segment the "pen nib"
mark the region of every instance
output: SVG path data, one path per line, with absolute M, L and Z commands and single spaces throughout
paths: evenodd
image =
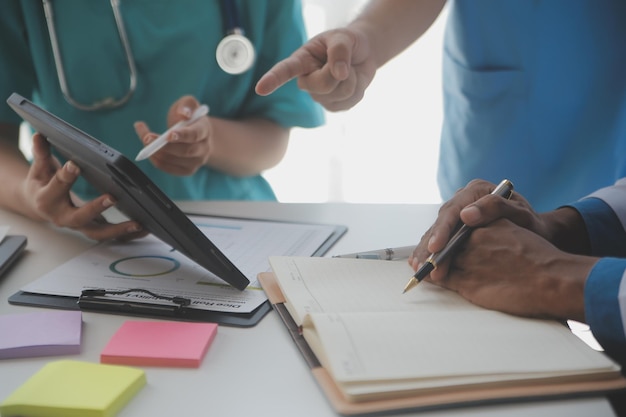
M 420 283 L 419 282 L 415 277 L 412 277 L 406 285 L 402 293 L 404 294 L 405 293 Z

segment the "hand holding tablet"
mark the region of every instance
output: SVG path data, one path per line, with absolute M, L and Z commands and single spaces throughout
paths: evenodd
M 128 217 L 140 223 L 145 229 L 157 237 L 234 287 L 240 290 L 245 289 L 249 283 L 248 279 L 196 226 L 135 164 L 119 152 L 36 105 L 18 94 L 12 93 L 7 102 L 23 119 L 27 121 L 65 158 L 76 164 L 80 169 L 80 174 L 95 188 L 102 194 L 109 194 L 114 197 L 118 209 Z M 199 110 L 198 114 L 208 110 Z

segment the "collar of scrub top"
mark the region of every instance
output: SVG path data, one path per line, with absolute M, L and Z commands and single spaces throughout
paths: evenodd
M 225 36 L 218 45 L 216 52 L 216 59 L 218 64 L 222 70 L 229 74 L 236 75 L 248 71 L 253 65 L 255 58 L 255 50 L 250 40 L 246 37 L 239 18 L 239 12 L 235 0 L 221 0 L 221 7 L 225 22 Z
M 119 36 L 124 50 L 129 72 L 129 84 L 127 92 L 120 98 L 106 97 L 90 104 L 81 103 L 72 96 L 66 78 L 54 21 L 53 8 L 50 0 L 43 0 L 44 11 L 59 83 L 63 95 L 66 101 L 74 107 L 80 110 L 87 111 L 94 111 L 107 109 L 111 109 L 123 106 L 132 96 L 136 90 L 137 80 L 137 72 L 134 59 L 119 7 L 119 0 L 110 0 L 111 7 L 113 12 Z

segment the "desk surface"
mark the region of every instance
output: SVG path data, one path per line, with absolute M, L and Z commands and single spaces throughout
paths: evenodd
M 120 413 L 119 417 L 144 416 L 208 415 L 221 416 L 279 416 L 320 417 L 336 415 L 319 389 L 300 354 L 275 312 L 270 312 L 257 326 L 245 329 L 221 326 L 211 348 L 199 369 L 145 368 L 148 384 Z M 287 204 L 258 202 L 180 202 L 181 208 L 188 212 L 280 220 L 303 221 L 346 225 L 349 229 L 346 235 L 329 251 L 328 255 L 385 247 L 415 244 L 437 215 L 437 205 L 419 205 Z M 27 283 L 91 246 L 92 242 L 73 232 L 29 221 L 20 216 L 0 210 L 0 225 L 11 225 L 10 234 L 26 234 L 29 240 L 26 253 L 0 282 L 0 314 L 27 312 L 34 308 L 9 305 L 6 299 Z M 608 402 L 604 397 L 485 406 L 402 414 L 402 416 L 564 416 L 615 416 Z M 94 313 L 83 313 L 83 352 L 70 358 L 99 363 L 99 354 L 113 334 L 128 317 Z M 0 402 L 46 363 L 62 357 L 45 357 L 0 361 Z

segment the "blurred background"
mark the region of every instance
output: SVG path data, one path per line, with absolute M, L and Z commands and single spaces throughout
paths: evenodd
M 444 22 L 447 14 L 445 9 L 426 35 L 378 71 L 363 100 L 350 110 L 338 113 L 326 113 L 326 125 L 313 129 L 293 128 L 287 155 L 278 166 L 265 172 L 265 176 L 272 185 L 280 202 L 427 203 L 441 203 L 436 181 L 439 136 L 442 120 L 441 63 Z M 367 0 L 302 0 L 305 20 L 309 37 L 328 29 L 344 25 L 358 14 Z M 31 151 L 30 131 L 24 123 L 21 134 L 21 148 L 28 156 Z
M 441 203 L 436 181 L 439 137 L 442 119 L 441 65 L 443 31 L 446 15 L 445 9 L 425 36 L 378 71 L 363 100 L 352 109 L 338 113 L 326 113 L 326 125 L 315 129 L 293 129 L 286 157 L 279 165 L 265 173 L 281 202 L 317 202 L 394 203 Z M 303 0 L 304 15 L 309 37 L 330 28 L 341 26 L 351 20 L 365 4 L 366 0 Z

